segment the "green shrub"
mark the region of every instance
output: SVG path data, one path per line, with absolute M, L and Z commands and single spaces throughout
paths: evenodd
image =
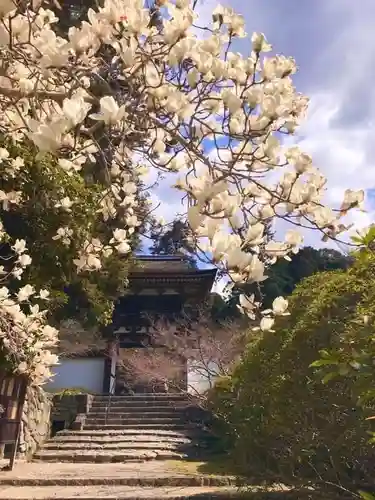
M 78 388 L 72 387 L 74 388 L 59 389 L 56 391 L 49 391 L 52 392 L 54 396 L 58 396 L 62 397 L 65 396 L 69 396 L 85 394 L 92 394 L 92 391 L 88 390 L 89 389 L 82 388 L 76 387 Z
M 210 399 L 216 414 L 221 415 L 226 445 L 230 445 L 233 458 L 246 476 L 288 482 L 315 482 L 340 484 L 354 491 L 368 482 L 373 475 L 375 460 L 374 446 L 369 443 L 370 422 L 365 419 L 375 413 L 374 401 L 368 400 L 366 406 L 357 404 L 360 393 L 373 387 L 374 377 L 361 378 L 357 372 L 342 371 L 343 376 L 323 383 L 324 367 L 314 368 L 310 365 L 318 359 L 322 350 L 334 352 L 350 347 L 355 339 L 364 339 L 364 332 L 358 324 L 358 316 L 368 309 L 375 308 L 375 291 L 371 285 L 375 271 L 375 257 L 364 266 L 360 263 L 348 271 L 318 274 L 307 279 L 297 288 L 290 301 L 291 316 L 282 319 L 276 332 L 266 332 L 260 340 L 250 346 L 233 374 L 231 381 L 217 387 Z M 357 328 L 352 328 L 357 321 Z M 228 431 L 231 437 L 228 442 Z

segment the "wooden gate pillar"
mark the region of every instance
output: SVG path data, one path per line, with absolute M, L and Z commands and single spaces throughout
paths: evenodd
M 114 394 L 116 386 L 116 373 L 118 354 L 118 344 L 116 340 L 112 340 L 108 342 L 107 353 L 104 362 L 103 385 L 103 394 Z
M 14 465 L 19 439 L 23 408 L 26 396 L 28 381 L 27 376 L 17 376 L 3 372 L 0 375 L 0 407 L 1 411 L 0 416 L 0 447 L 5 447 L 6 444 L 12 444 L 12 451 L 9 465 L 9 469 L 12 470 Z

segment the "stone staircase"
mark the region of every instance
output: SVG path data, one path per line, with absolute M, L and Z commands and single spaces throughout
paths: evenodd
M 101 396 L 94 399 L 91 409 L 86 420 L 84 428 L 88 430 L 105 429 L 164 429 L 171 430 L 182 429 L 186 426 L 184 411 L 188 403 L 187 395 L 181 394 L 136 394 L 132 396 L 115 396 L 110 398 L 107 396 Z
M 60 432 L 53 438 L 34 456 L 34 460 L 52 462 L 87 462 L 92 463 L 142 461 L 157 459 L 161 460 L 186 458 L 197 454 L 198 446 L 195 438 L 197 429 L 188 424 L 186 417 L 186 409 L 189 404 L 188 396 L 181 394 L 166 394 L 137 394 L 130 396 L 97 396 L 93 402 L 84 424 L 82 430 L 65 430 Z

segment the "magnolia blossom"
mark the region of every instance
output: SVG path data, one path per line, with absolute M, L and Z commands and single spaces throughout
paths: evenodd
M 51 293 L 47 290 L 43 289 L 41 290 L 40 290 L 39 294 L 39 298 L 41 298 L 43 300 L 48 300 L 48 298 L 50 294 Z
M 53 240 L 61 240 L 62 244 L 66 245 L 64 246 L 69 246 L 71 242 L 71 238 L 73 234 L 73 230 L 67 227 L 60 227 L 57 231 L 55 236 L 52 237 Z
M 350 208 L 357 207 L 361 207 L 364 201 L 364 190 L 354 191 L 350 189 L 346 189 L 344 196 L 344 199 L 340 209 L 342 213 L 346 213 Z
M 119 107 L 115 100 L 112 96 L 107 96 L 100 99 L 100 112 L 89 115 L 91 119 L 96 120 L 102 121 L 108 125 L 115 124 L 121 120 L 125 117 L 125 110 L 124 106 Z
M 274 314 L 277 315 L 285 315 L 288 308 L 288 301 L 282 297 L 278 297 L 273 301 L 272 305 L 272 309 Z
M 275 320 L 274 318 L 265 316 L 267 317 L 263 317 L 260 322 L 260 330 L 264 332 L 265 331 L 273 331 L 272 328 L 274 326 Z
M 23 254 L 26 250 L 26 241 L 22 239 L 22 240 L 17 239 L 12 247 L 13 250 L 19 255 Z
M 18 262 L 19 263 L 21 267 L 26 267 L 30 265 L 32 261 L 31 257 L 30 256 L 26 254 L 22 254 L 18 259 L 17 263 Z
M 27 284 L 18 291 L 17 296 L 19 302 L 27 301 L 31 295 L 32 296 L 35 292 L 35 290 L 31 285 Z
M 79 124 L 85 119 L 88 112 L 91 108 L 91 104 L 85 102 L 82 97 L 77 96 L 77 97 L 70 99 L 64 99 L 62 111 L 68 121 L 68 125 L 75 126 Z
M 131 247 L 127 241 L 128 237 L 127 232 L 123 229 L 116 229 L 113 233 L 113 237 L 110 241 L 110 244 L 116 244 L 115 247 L 119 254 L 125 254 L 130 252 L 131 251 Z
M 71 211 L 71 208 L 73 204 L 69 197 L 64 197 L 64 198 L 59 201 L 59 202 L 55 204 L 55 208 L 61 208 L 66 211 L 69 212 Z
M 255 301 L 255 298 L 253 294 L 249 297 L 248 297 L 243 294 L 241 294 L 239 298 L 239 305 L 237 306 L 241 313 L 245 314 L 251 319 L 255 319 L 255 311 L 259 310 L 260 303 Z

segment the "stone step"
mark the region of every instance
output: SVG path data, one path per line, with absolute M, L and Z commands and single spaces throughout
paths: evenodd
M 136 392 L 120 394 L 112 394 L 107 393 L 103 394 L 95 394 L 95 398 L 119 398 L 140 397 L 171 397 L 190 398 L 191 396 L 189 393 L 180 391 L 178 392 L 154 392 L 150 391 L 148 392 Z
M 111 409 L 107 412 L 94 412 L 90 411 L 88 414 L 88 418 L 103 419 L 107 417 L 126 419 L 130 419 L 135 418 L 139 419 L 158 418 L 184 418 L 184 413 L 175 411 L 155 412 L 150 411 L 146 410 L 140 413 L 136 412 L 122 412 L 114 411 Z
M 148 404 L 143 406 L 135 405 L 110 405 L 110 406 L 102 405 L 92 405 L 90 409 L 90 413 L 105 413 L 108 411 L 115 413 L 140 413 L 147 412 L 151 413 L 166 412 L 184 412 L 187 408 L 184 406 L 177 407 L 172 405 L 152 405 Z
M 124 406 L 130 408 L 140 407 L 143 409 L 145 406 L 154 408 L 156 406 L 165 406 L 169 408 L 185 408 L 190 406 L 189 401 L 180 400 L 176 399 L 176 400 L 144 399 L 140 399 L 136 400 L 126 400 L 108 401 L 110 400 L 102 401 L 93 401 L 91 404 L 93 408 L 105 408 L 110 407 L 117 408 L 120 406 Z
M 171 450 L 142 450 L 138 449 L 116 450 L 58 450 L 53 450 L 43 449 L 34 455 L 33 461 L 55 462 L 94 463 L 113 463 L 136 462 L 142 462 L 148 460 L 179 460 L 185 458 L 187 454 Z
M 95 395 L 94 402 L 121 401 L 129 402 L 136 401 L 189 401 L 189 399 L 186 395 L 182 394 L 155 393 L 146 393 L 144 394 L 139 394 L 119 396 L 110 396 L 106 395 L 96 396 Z
M 156 423 L 152 423 L 116 424 L 89 424 L 85 423 L 84 428 L 86 430 L 94 431 L 101 430 L 132 430 L 130 429 L 139 430 L 150 430 L 154 429 L 161 430 L 181 430 L 186 429 L 186 425 L 182 424 L 173 423 L 167 424 L 162 424 L 158 422 Z
M 189 441 L 185 442 L 166 442 L 162 441 L 156 442 L 152 441 L 148 442 L 120 441 L 116 441 L 100 443 L 83 441 L 85 442 L 48 442 L 43 445 L 43 450 L 86 450 L 131 450 L 181 450 L 181 447 L 186 447 L 191 444 Z
M 77 500 L 78 497 L 81 500 L 180 500 L 197 499 L 204 500 L 225 499 L 234 498 L 237 492 L 236 488 L 232 487 L 158 487 L 137 488 L 126 486 L 117 486 L 103 485 L 101 486 L 80 486 L 77 490 L 77 486 L 62 486 L 58 487 L 54 486 L 33 487 L 21 486 L 10 486 L 0 492 L 0 500 Z
M 128 429 L 109 429 L 87 430 L 72 430 L 68 429 L 60 431 L 57 433 L 56 437 L 65 436 L 75 436 L 79 437 L 88 436 L 97 438 L 98 437 L 112 437 L 116 439 L 122 438 L 125 436 L 129 437 L 136 436 L 137 438 L 141 436 L 175 437 L 180 438 L 187 437 L 190 433 L 190 429 L 185 426 L 181 431 L 160 428 L 152 429 L 143 428 L 137 429 L 132 428 Z
M 103 445 L 115 443 L 127 444 L 136 442 L 140 444 L 143 443 L 161 443 L 182 444 L 191 442 L 191 439 L 184 437 L 163 436 L 151 435 L 110 436 L 97 436 L 93 433 L 92 435 L 74 436 L 65 435 L 63 436 L 56 435 L 53 439 L 46 442 L 46 445 L 54 443 L 70 443 L 74 444 L 87 443 L 93 443 L 99 445 Z
M 165 418 L 154 417 L 134 418 L 134 416 L 131 418 L 119 417 L 108 415 L 107 419 L 103 418 L 94 418 L 89 415 L 86 419 L 86 425 L 98 425 L 107 424 L 120 425 L 124 424 L 128 425 L 137 424 L 159 424 L 164 425 L 175 424 L 179 424 L 185 421 L 181 418 L 177 417 Z
M 78 466 L 74 463 L 23 462 L 18 461 L 13 471 L 0 471 L 0 492 L 4 491 L 4 486 L 26 486 L 30 487 L 41 486 L 75 486 L 77 491 L 79 486 L 102 485 L 125 486 L 136 488 L 141 487 L 189 487 L 212 486 L 231 486 L 237 484 L 236 479 L 230 476 L 215 476 L 197 473 L 189 474 L 181 472 L 177 469 L 174 461 L 145 461 L 141 463 L 118 463 L 114 464 L 96 463 L 82 463 Z

